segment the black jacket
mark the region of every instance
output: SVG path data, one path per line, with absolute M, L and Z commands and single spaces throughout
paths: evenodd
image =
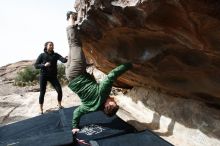
M 59 59 L 62 63 L 66 63 L 67 61 L 67 59 L 62 57 L 62 56 L 57 53 L 54 52 L 50 54 L 46 52 L 42 53 L 41 53 L 37 59 L 34 66 L 35 66 L 36 69 L 41 69 L 41 75 L 45 76 L 56 77 L 57 75 L 57 62 Z M 43 65 L 47 62 L 50 62 L 51 65 L 47 67 L 46 67 Z

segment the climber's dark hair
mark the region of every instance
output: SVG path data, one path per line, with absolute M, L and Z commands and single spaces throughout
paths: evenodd
M 114 108 L 110 108 L 109 106 L 105 107 L 103 111 L 104 111 L 104 112 L 107 116 L 111 117 L 115 115 L 116 115 L 117 111 L 118 111 L 119 107 L 117 104 Z

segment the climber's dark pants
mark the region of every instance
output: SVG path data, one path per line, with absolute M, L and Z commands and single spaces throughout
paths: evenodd
M 66 28 L 67 32 L 67 36 L 69 47 L 69 51 L 68 60 L 66 66 L 66 71 L 65 69 L 66 76 L 69 81 L 73 80 L 74 78 L 86 72 L 86 59 L 83 51 L 82 48 L 81 43 L 80 45 L 79 32 L 77 30 L 76 26 L 70 26 Z
M 46 90 L 47 82 L 48 81 L 50 82 L 55 89 L 58 94 L 58 98 L 57 98 L 59 102 L 62 101 L 62 89 L 60 84 L 57 78 L 58 77 L 54 77 L 42 76 L 41 74 L 40 79 L 40 93 L 39 100 L 39 104 L 43 104 L 44 102 L 44 98 Z

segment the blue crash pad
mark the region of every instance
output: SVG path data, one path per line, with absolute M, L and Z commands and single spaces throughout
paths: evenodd
M 131 133 L 122 135 L 114 137 L 109 138 L 105 139 L 107 138 L 100 139 L 95 141 L 95 140 L 90 141 L 91 146 L 171 146 L 173 145 L 169 143 L 153 133 L 147 130 L 144 130 L 146 131 Z
M 137 132 L 135 128 L 125 122 L 117 116 L 108 117 L 100 111 L 87 114 L 82 117 L 79 125 L 81 130 L 77 134 L 73 136 L 71 132 L 71 126 L 73 110 L 77 107 L 72 108 L 67 108 L 52 112 L 32 118 L 11 124 L 1 127 L 0 128 L 0 145 L 5 146 L 5 145 L 28 146 L 35 146 L 66 145 L 85 146 L 86 144 L 78 143 L 76 139 L 84 140 L 87 144 L 91 143 L 90 145 L 95 146 L 118 146 L 116 145 L 125 146 L 135 146 L 138 144 L 142 146 L 147 145 L 159 146 L 163 143 L 163 146 L 172 146 L 169 143 L 157 136 L 151 132 L 147 131 L 141 132 Z

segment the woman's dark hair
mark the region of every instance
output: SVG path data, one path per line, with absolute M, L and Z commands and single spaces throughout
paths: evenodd
M 44 52 L 47 52 L 47 46 L 50 42 L 51 43 L 54 45 L 52 41 L 47 41 L 44 45 Z

